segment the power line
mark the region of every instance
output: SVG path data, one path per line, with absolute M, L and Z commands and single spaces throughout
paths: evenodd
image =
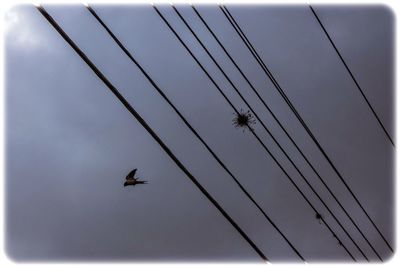
M 370 261 L 365 254 L 358 245 L 341 223 L 328 206 L 325 202 L 316 191 L 293 161 L 286 152 L 266 126 L 261 119 L 242 95 L 238 89 L 227 75 L 222 68 L 208 50 L 180 13 L 174 5 L 172 7 L 182 21 L 200 44 L 207 54 L 212 60 L 239 96 L 258 120 L 262 126 L 276 144 L 284 154 L 292 165 L 293 165 L 296 170 L 312 191 L 317 197 L 342 229 L 357 248 L 367 261 Z M 380 259 L 381 259 L 379 255 L 371 244 L 367 241 L 373 250 Z
M 237 114 L 240 112 L 237 110 L 218 85 L 203 66 L 194 55 L 188 47 L 183 41 L 157 8 L 153 6 L 155 10 L 168 27 L 174 34 L 177 38 L 194 60 L 199 66 L 221 94 L 228 103 Z M 250 126 L 248 126 L 250 131 L 260 144 L 270 156 L 294 186 L 309 205 L 314 211 L 316 213 L 318 213 L 317 209 L 316 209 L 304 194 L 293 180 L 269 150 L 258 136 Z M 350 257 L 355 261 L 356 261 L 352 254 L 350 252 L 338 238 L 337 236 L 323 218 L 321 219 L 325 225 L 328 229 L 339 242 L 343 247 Z
M 338 204 L 352 223 L 360 233 L 377 256 L 381 259 L 379 255 L 368 239 L 361 230 L 344 207 L 340 202 L 326 183 L 299 147 L 281 123 L 273 112 L 260 95 L 257 91 L 253 85 L 229 53 L 222 43 L 209 26 L 194 6 L 192 4 L 192 8 L 202 22 L 211 34 L 222 49 L 233 64 L 248 84 L 252 90 L 265 107 L 270 113 L 274 119 L 304 159 L 319 179 L 330 194 Z
M 125 107 L 146 130 L 161 147 L 165 152 L 186 175 L 195 185 L 231 224 L 249 244 L 263 260 L 267 261 L 268 259 L 263 253 L 232 218 L 228 214 L 208 192 L 186 168 L 173 153 L 168 147 L 152 129 L 140 115 L 128 102 L 120 93 L 116 87 L 111 83 L 95 65 L 73 41 L 63 30 L 51 16 L 42 6 L 36 7 L 40 12 L 54 28 L 85 62 L 99 78 L 119 100 Z
M 348 66 L 338 49 L 334 43 L 320 19 L 311 5 L 309 5 L 310 8 L 314 16 L 318 22 L 325 34 L 331 44 L 342 62 L 352 79 L 368 106 L 371 111 L 382 129 L 389 140 L 392 144 L 394 147 L 395 145 L 391 137 L 381 121 L 378 116 L 376 112 L 367 98 L 365 94 L 361 88 L 355 77 Z
M 287 104 L 295 115 L 306 131 L 330 165 L 352 196 L 358 205 L 362 210 L 368 219 L 374 227 L 391 251 L 393 252 L 392 248 L 377 226 L 369 215 L 356 196 L 333 163 L 320 144 L 309 128 L 306 124 L 290 101 L 265 64 L 245 35 L 233 17 L 229 12 L 229 10 L 225 7 L 220 6 L 222 11 L 237 33 L 250 51 L 258 63 L 265 73 L 270 79 Z
M 128 50 L 115 35 L 111 30 L 105 23 L 97 14 L 92 7 L 86 6 L 89 11 L 103 27 L 107 32 L 110 36 L 117 44 L 125 54 L 140 70 L 143 74 L 156 90 L 170 106 L 176 113 L 184 123 L 200 141 L 210 153 L 214 158 L 221 166 L 231 177 L 243 192 L 258 209 L 264 216 L 269 222 L 278 232 L 300 258 L 301 260 L 306 261 L 299 252 L 278 227 L 266 213 L 250 194 L 242 185 L 239 181 L 216 154 L 192 126 L 176 107 L 169 99 L 162 90 L 155 82 Z
M 307 132 L 317 146 L 339 178 L 345 186 L 374 227 L 380 235 L 387 245 L 392 252 L 394 251 L 386 239 L 371 218 L 356 196 L 333 163 L 326 153 L 302 118 L 275 79 L 272 74 L 254 48 L 251 43 L 247 38 L 234 18 L 226 7 L 224 7 L 227 13 L 225 13 L 224 9 L 220 6 L 222 11 L 237 33 L 255 58 L 263 70 L 270 79 L 276 88 L 290 108 Z

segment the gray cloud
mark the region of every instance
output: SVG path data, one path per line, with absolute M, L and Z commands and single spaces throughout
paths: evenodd
M 6 237 L 8 254 L 15 260 L 232 260 L 257 261 L 257 256 L 240 236 L 186 177 L 33 6 L 19 6 L 11 10 L 18 18 L 11 22 L 6 36 L 7 166 L 6 180 L 7 222 Z M 347 181 L 391 244 L 393 244 L 393 150 L 308 8 L 304 6 L 229 6 L 231 11 Z M 233 111 L 150 6 L 94 6 L 99 14 L 235 175 L 262 206 L 308 261 L 350 260 L 324 226 L 314 219 L 315 215 L 277 166 L 249 133 L 234 129 L 231 123 Z M 298 260 L 297 256 L 246 197 L 159 95 L 138 69 L 123 53 L 83 6 L 45 6 L 52 16 L 148 122 L 177 156 L 232 216 L 272 261 Z M 387 9 L 378 6 L 342 7 L 315 7 L 371 101 L 393 136 L 392 15 Z M 322 175 L 381 254 L 386 257 L 390 254 L 383 242 L 256 63 L 216 6 L 198 6 L 201 12 L 293 137 Z M 279 141 L 370 258 L 375 259 L 371 250 L 306 164 L 188 6 L 177 6 Z M 247 109 L 170 7 L 160 6 L 161 10 L 238 108 Z M 258 123 L 255 130 L 357 258 L 361 256 Z M 133 168 L 139 168 L 138 175 L 149 182 L 145 187 L 122 188 L 124 177 Z

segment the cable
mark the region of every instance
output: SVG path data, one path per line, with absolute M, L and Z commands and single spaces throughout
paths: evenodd
M 228 8 L 224 7 L 227 13 L 225 13 L 224 8 L 220 7 L 222 11 L 226 17 L 240 37 L 257 61 L 263 70 L 266 74 L 271 80 L 274 85 L 285 101 L 289 106 L 309 135 L 317 146 L 339 178 L 345 186 L 369 220 L 385 242 L 391 251 L 393 252 L 393 250 L 381 232 L 368 214 L 345 180 L 344 179 L 335 166 L 311 131 L 292 104 L 265 64 L 243 32 L 231 14 L 230 14 Z
M 282 147 L 277 140 L 262 121 L 260 118 L 243 96 L 215 59 L 211 54 L 192 29 L 177 9 L 173 6 L 172 6 L 175 11 L 180 18 L 183 22 L 212 60 L 224 76 L 228 81 L 232 87 L 254 115 L 275 143 L 293 166 L 312 191 L 318 198 L 331 215 L 353 243 L 368 262 L 369 260 L 365 254 L 358 245 L 334 214 L 328 206 L 316 191 L 303 174 L 286 152 Z M 380 258 L 379 254 L 376 251 L 372 245 L 370 246 L 379 258 Z
M 382 129 L 387 137 L 394 147 L 395 145 L 393 141 L 388 132 L 379 118 L 376 112 L 367 98 L 365 94 L 361 88 L 355 77 L 349 68 L 341 54 L 331 38 L 321 21 L 315 11 L 311 5 L 309 5 L 310 8 L 315 17 L 325 34 L 331 44 L 342 62 L 352 79 L 368 106 L 371 111 Z
M 246 76 L 232 57 L 218 38 L 203 18 L 196 8 L 192 4 L 192 8 L 202 22 L 211 34 L 222 49 L 233 64 L 248 84 L 252 90 L 257 96 L 264 106 L 270 113 L 274 119 L 304 159 L 319 179 L 330 194 L 338 204 L 352 223 L 360 233 L 365 240 L 379 258 L 380 256 L 367 238 L 355 222 L 350 215 L 331 190 L 311 163 L 301 150 L 293 139 L 278 119 L 273 112 L 260 95 L 250 81 Z
M 247 191 L 233 174 L 226 166 L 209 146 L 191 125 L 187 120 L 176 107 L 168 98 L 158 85 L 154 81 L 150 76 L 128 50 L 120 41 L 111 30 L 105 23 L 97 14 L 91 6 L 86 6 L 89 11 L 103 27 L 111 37 L 123 51 L 128 58 L 138 67 L 143 74 L 156 90 L 170 106 L 176 113 L 184 123 L 200 141 L 210 153 L 214 158 L 221 166 L 231 177 L 243 192 L 258 209 L 264 216 L 269 222 L 278 232 L 284 239 L 298 256 L 299 256 L 301 260 L 306 261 L 299 252 L 272 220 L 261 207 Z
M 210 80 L 236 113 L 239 114 L 239 111 L 237 110 L 218 85 L 206 70 L 183 41 L 157 8 L 156 6 L 153 6 L 155 10 L 160 17 L 174 34 L 177 38 L 194 60 L 199 66 Z M 253 135 L 266 151 L 282 171 L 291 182 L 313 210 L 316 214 L 318 212 L 308 199 L 285 170 L 261 140 L 251 127 L 248 127 L 250 131 Z M 337 236 L 323 218 L 320 220 L 322 220 L 328 229 L 339 242 L 343 244 L 338 238 Z M 351 258 L 356 261 L 354 257 L 344 245 L 342 245 Z
M 267 261 L 268 259 L 263 253 L 247 235 L 208 192 L 186 168 L 160 138 L 145 121 L 120 93 L 117 88 L 113 85 L 84 53 L 63 30 L 51 16 L 42 6 L 36 7 L 40 12 L 54 28 L 85 62 L 99 78 L 119 100 L 124 106 L 146 130 L 161 147 L 165 152 L 186 175 L 204 195 L 219 211 L 231 224 L 249 244 L 263 260 Z
M 224 14 L 233 27 L 259 64 L 263 70 L 270 79 L 276 88 L 297 118 L 309 135 L 318 148 L 342 182 L 355 200 L 358 205 L 362 210 L 368 219 L 377 231 L 391 251 L 393 252 L 392 248 L 386 239 L 371 218 L 356 196 L 333 163 L 322 147 L 309 128 L 305 123 L 286 95 L 279 85 L 276 81 L 272 74 L 247 38 L 226 7 L 224 7 L 227 12 L 226 14 L 222 6 L 219 6 Z M 231 17 L 232 21 L 230 20 L 229 16 Z M 236 29 L 235 25 L 238 27 Z

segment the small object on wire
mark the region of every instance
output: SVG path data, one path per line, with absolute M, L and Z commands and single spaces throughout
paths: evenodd
M 316 213 L 315 218 L 319 221 L 320 225 L 323 218 L 321 214 L 320 213 Z
M 340 240 L 335 234 L 334 237 L 337 241 L 339 246 L 342 246 L 343 248 L 343 244 Z
M 247 112 L 243 112 L 242 108 L 241 111 L 235 114 L 235 116 L 232 120 L 232 122 L 235 128 L 243 128 L 243 132 L 248 128 L 252 130 L 254 129 L 250 126 L 253 125 L 257 122 L 253 116 L 250 112 L 249 109 Z

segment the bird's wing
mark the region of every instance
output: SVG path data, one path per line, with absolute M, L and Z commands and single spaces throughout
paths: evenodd
M 134 177 L 137 170 L 138 169 L 135 169 L 131 171 L 126 177 L 127 181 L 128 180 L 136 179 Z

